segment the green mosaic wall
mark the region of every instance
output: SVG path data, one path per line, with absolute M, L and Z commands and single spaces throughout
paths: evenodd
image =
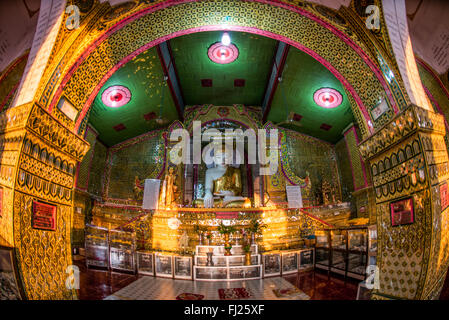
M 306 178 L 306 172 L 309 172 L 309 176 L 312 184 L 312 201 L 320 201 L 321 197 L 321 187 L 322 181 L 326 181 L 337 189 L 341 188 L 338 174 L 335 150 L 333 145 L 309 136 L 288 130 L 286 130 L 287 135 L 286 142 L 287 140 L 289 162 L 294 173 L 301 178 Z
M 349 201 L 351 198 L 351 194 L 354 190 L 352 174 L 348 152 L 345 139 L 341 139 L 340 141 L 335 144 L 335 149 L 341 184 L 342 194 L 342 201 Z
M 96 134 L 93 130 L 88 130 L 84 138 L 90 145 L 90 149 L 86 154 L 82 161 L 79 165 L 78 175 L 77 176 L 76 187 L 82 189 L 86 190 L 88 186 L 89 175 L 89 171 L 92 158 L 95 147 L 96 138 Z
M 96 196 L 102 196 L 103 181 L 104 183 L 103 178 L 106 164 L 107 154 L 107 147 L 102 143 L 97 140 L 95 147 L 91 165 L 88 189 L 88 192 Z
M 141 180 L 149 178 L 156 178 L 160 172 L 164 159 L 164 144 L 159 134 L 153 134 L 149 137 L 123 147 L 115 147 L 110 149 L 108 160 L 110 167 L 108 171 L 108 184 L 106 198 L 134 200 L 134 183 L 136 177 Z
M 357 144 L 357 138 L 355 132 L 351 129 L 345 136 L 345 138 L 350 155 L 349 154 L 351 162 L 347 164 L 352 166 L 352 170 L 354 177 L 354 188 L 357 190 L 366 187 L 364 172 L 364 164 L 360 155 Z

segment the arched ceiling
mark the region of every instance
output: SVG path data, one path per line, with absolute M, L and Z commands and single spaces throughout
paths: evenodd
M 208 58 L 208 49 L 212 44 L 221 41 L 222 31 L 196 33 L 175 38 L 168 42 L 171 63 L 168 68 L 174 68 L 175 84 L 179 87 L 184 105 L 210 104 L 221 105 L 243 104 L 250 106 L 262 106 L 266 95 L 272 90 L 272 99 L 268 107 L 267 120 L 274 123 L 285 122 L 289 114 L 294 114 L 301 119 L 293 125 L 287 124 L 285 126 L 332 143 L 337 142 L 342 136 L 342 130 L 350 123 L 354 121 L 349 102 L 342 85 L 331 72 L 309 55 L 293 47 L 289 47 L 282 66 L 278 63 L 274 64 L 276 55 L 282 46 L 278 41 L 258 35 L 240 32 L 230 32 L 231 41 L 239 50 L 238 59 L 229 64 L 217 64 Z M 164 70 L 159 48 L 153 47 L 138 56 L 114 73 L 108 81 L 103 85 L 93 103 L 89 121 L 99 133 L 99 139 L 110 146 L 161 126 L 153 119 L 159 116 L 162 97 Z M 111 108 L 104 105 L 101 96 L 106 89 L 118 85 L 126 86 L 131 92 L 131 101 L 123 107 Z M 343 100 L 341 105 L 333 109 L 322 108 L 313 101 L 313 94 L 322 87 L 335 89 L 341 93 Z M 171 90 L 165 85 L 162 113 L 163 126 L 179 118 L 174 97 Z M 270 87 L 269 82 L 273 67 L 280 67 L 282 82 L 276 87 Z M 236 86 L 236 81 L 243 82 L 244 86 Z

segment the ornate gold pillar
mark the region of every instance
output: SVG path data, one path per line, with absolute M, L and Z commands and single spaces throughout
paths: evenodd
M 378 238 L 378 255 L 379 287 L 373 291 L 373 299 L 438 299 L 448 269 L 449 212 L 447 200 L 448 157 L 444 140 L 445 130 L 443 116 L 411 104 L 375 134 L 360 144 L 360 150 L 371 171 L 376 201 Z
M 14 145 L 8 143 L 9 164 L 1 162 L 2 169 L 8 165 L 11 169 L 9 190 L 12 195 L 6 200 L 9 205 L 8 221 L 2 227 L 14 246 L 20 283 L 27 299 L 71 299 L 76 298 L 75 290 L 66 288 L 66 281 L 68 277 L 67 267 L 72 264 L 70 238 L 72 220 L 74 178 L 77 161 L 81 160 L 89 148 L 89 144 L 63 126 L 36 104 L 28 104 L 12 108 L 2 114 L 0 129 L 3 133 L 3 141 L 15 141 Z

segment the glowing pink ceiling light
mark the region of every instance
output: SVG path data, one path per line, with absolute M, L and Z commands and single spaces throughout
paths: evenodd
M 218 42 L 214 44 L 208 49 L 208 55 L 210 60 L 216 63 L 221 64 L 226 64 L 230 63 L 234 61 L 238 58 L 239 55 L 239 51 L 235 45 L 231 44 L 227 46 L 224 45 L 220 42 Z
M 123 86 L 113 86 L 109 87 L 103 92 L 101 97 L 103 104 L 109 107 L 114 108 L 118 108 L 123 106 L 127 104 L 131 99 L 131 93 L 129 89 Z
M 316 104 L 324 108 L 335 108 L 341 105 L 343 98 L 341 94 L 337 90 L 330 88 L 321 88 L 314 93 L 314 100 Z

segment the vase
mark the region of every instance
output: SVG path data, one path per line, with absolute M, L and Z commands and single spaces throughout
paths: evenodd
M 206 266 L 214 266 L 213 259 L 212 260 L 213 252 L 208 252 L 206 253 L 207 255 L 207 259 Z
M 251 233 L 251 243 L 252 245 L 256 244 L 256 237 L 255 233 Z
M 245 265 L 247 266 L 251 265 L 251 251 L 247 252 L 245 252 Z
M 224 233 L 224 238 L 225 244 L 224 242 L 225 254 L 223 255 L 227 256 L 231 256 L 232 255 L 231 253 L 232 245 L 230 243 L 230 237 L 228 233 L 226 233 L 225 235 Z
M 199 236 L 199 245 L 203 245 L 204 237 L 202 233 L 200 233 Z

